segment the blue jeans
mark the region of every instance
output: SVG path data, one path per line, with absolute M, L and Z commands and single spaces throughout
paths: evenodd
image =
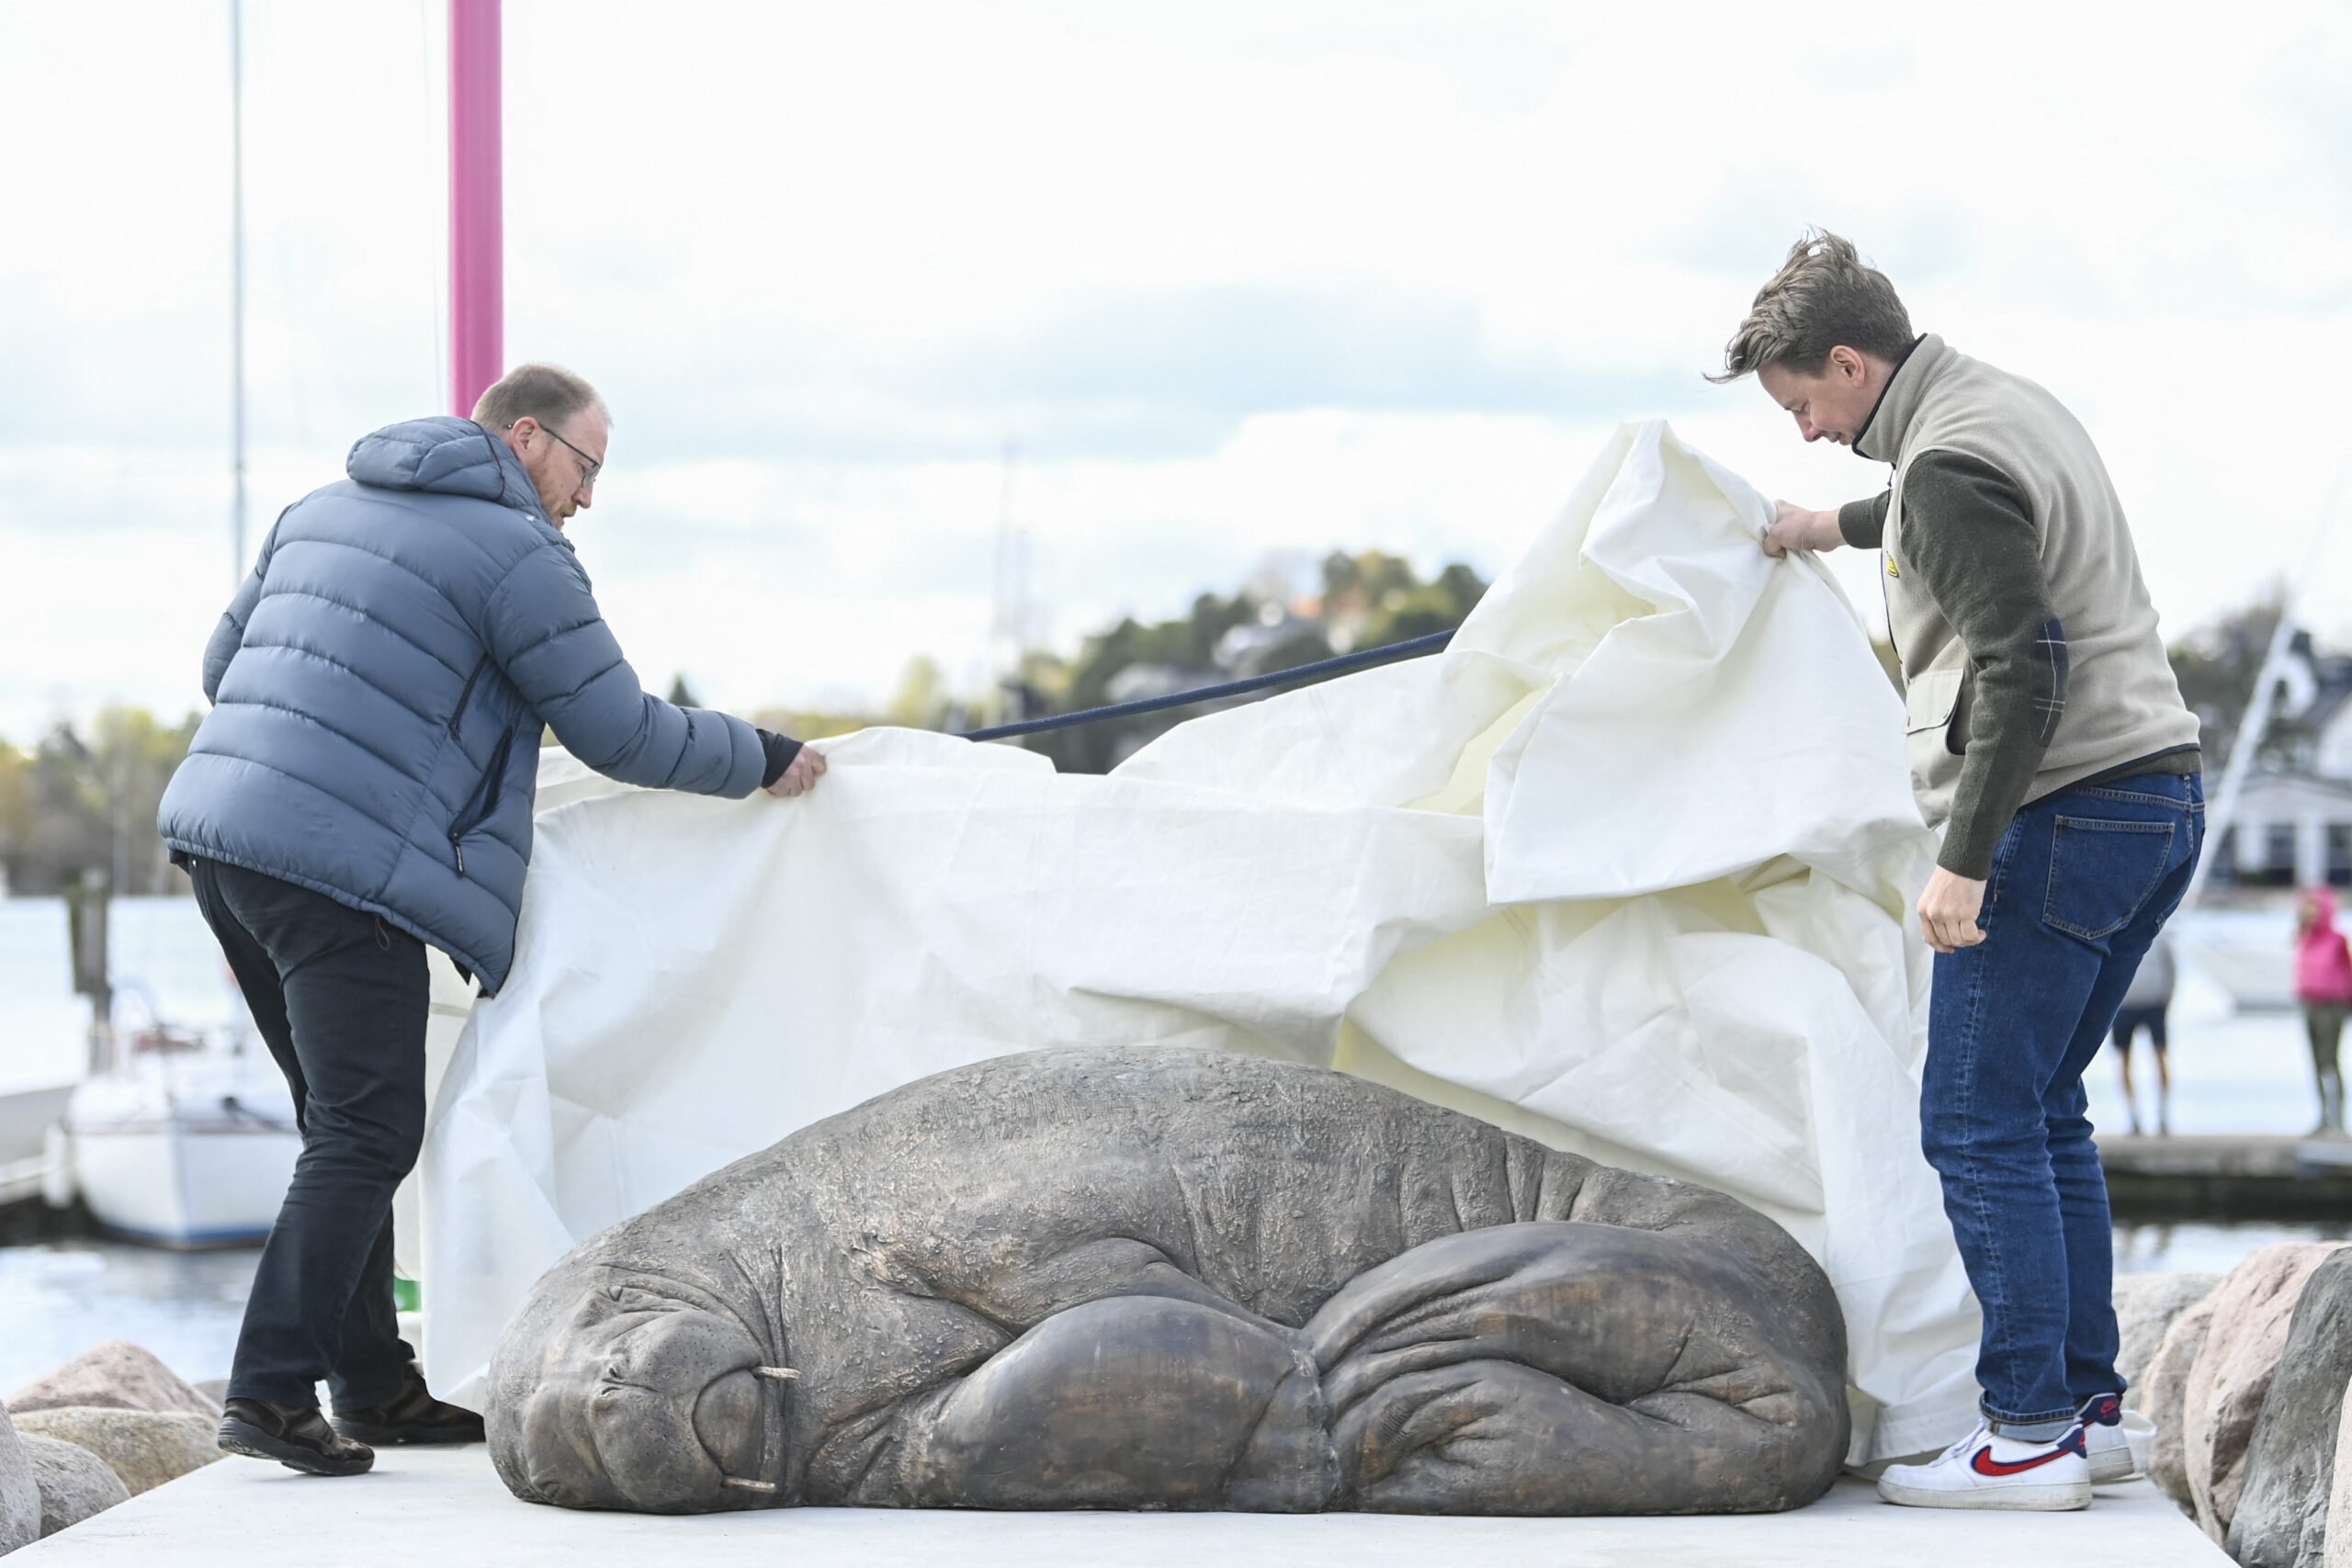
M 2113 1364 L 2119 1336 L 2111 1302 L 2111 1217 L 2082 1085 L 2141 959 L 2185 892 L 2202 843 L 2204 805 L 2199 777 L 2148 774 L 2062 791 L 2020 810 L 1997 847 L 1980 923 L 1984 943 L 1936 957 L 1922 1100 L 1923 1151 L 1941 1178 L 1945 1207 L 1984 1317 L 1977 1371 L 1987 1416 L 2022 1427 L 2070 1417 L 2086 1398 L 2122 1390 Z

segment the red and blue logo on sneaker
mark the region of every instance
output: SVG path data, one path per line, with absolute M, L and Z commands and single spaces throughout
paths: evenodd
M 2082 1423 L 2104 1426 L 2115 1426 L 2120 1423 L 2121 1410 L 2120 1395 L 2108 1394 L 2087 1402 L 2080 1416 Z
M 2085 1454 L 2082 1428 L 2077 1425 L 2046 1452 L 2018 1461 L 2003 1461 L 1992 1458 L 1992 1447 L 1989 1441 L 1976 1451 L 1971 1461 L 1971 1467 L 1977 1474 L 1996 1478 L 2014 1475 L 2038 1468 L 2070 1453 L 2080 1456 Z

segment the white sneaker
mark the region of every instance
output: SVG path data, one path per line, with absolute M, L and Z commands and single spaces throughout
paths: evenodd
M 2095 1484 L 2111 1484 L 2140 1478 L 2145 1472 L 2147 1458 L 2155 1430 L 2154 1423 L 2139 1412 L 2122 1409 L 2119 1396 L 2107 1395 L 2086 1402 L 2080 1415 L 2091 1482 Z
M 2027 1442 L 1992 1432 L 1989 1422 L 1981 1420 L 1974 1431 L 1928 1464 L 1889 1466 L 1878 1483 L 1882 1499 L 1902 1506 L 1947 1508 L 2065 1511 L 2087 1507 L 2093 1500 L 2090 1469 L 2085 1451 L 2084 1427 L 2077 1424 L 2057 1439 L 2041 1443 Z

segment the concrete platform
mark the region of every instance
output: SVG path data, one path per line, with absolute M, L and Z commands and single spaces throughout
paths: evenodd
M 2352 1220 L 2352 1142 L 2342 1138 L 2195 1134 L 2152 1136 L 2102 1133 L 2097 1137 L 2113 1212 L 2121 1220 L 2294 1219 Z
M 1867 1565 L 2102 1561 L 2149 1568 L 2228 1568 L 2229 1559 L 2146 1482 L 2100 1489 L 2093 1509 L 2064 1515 L 1973 1514 L 1894 1508 L 1860 1482 L 1842 1481 L 1824 1501 L 1796 1514 L 1691 1518 L 1473 1519 L 1363 1515 L 985 1513 L 799 1508 L 684 1518 L 568 1511 L 515 1502 L 497 1482 L 482 1449 L 387 1450 L 368 1477 L 321 1481 L 258 1461 L 230 1459 L 147 1494 L 19 1552 L 24 1568 L 103 1563 L 234 1568 L 393 1564 L 451 1568 L 684 1562 L 700 1568 L 845 1563 L 855 1568 L 1087 1568 L 1111 1562 L 1126 1567 L 1431 1568 L 1607 1568 L 1694 1563 L 1829 1568 Z

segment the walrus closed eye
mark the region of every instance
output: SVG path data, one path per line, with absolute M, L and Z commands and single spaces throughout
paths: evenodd
M 1607 1168 L 1339 1073 L 1186 1048 L 1040 1051 L 937 1075 L 806 1129 L 584 1244 L 540 1280 L 498 1347 L 487 1414 L 493 1461 L 517 1496 L 577 1507 L 684 1513 L 785 1505 L 1393 1511 L 1533 1514 L 1758 1511 L 1802 1506 L 1832 1482 L 1848 1441 L 1842 1321 L 1825 1276 L 1780 1227 L 1718 1192 Z
M 763 1349 L 740 1325 L 640 1285 L 609 1287 L 591 1294 L 548 1348 L 545 1375 L 521 1417 L 529 1460 L 518 1472 L 500 1468 L 518 1495 L 572 1506 L 675 1513 L 760 1505 L 775 1486 L 760 1476 L 767 1435 L 777 1428 L 766 1410 L 776 1395 L 763 1385 L 784 1370 L 767 1365 Z

